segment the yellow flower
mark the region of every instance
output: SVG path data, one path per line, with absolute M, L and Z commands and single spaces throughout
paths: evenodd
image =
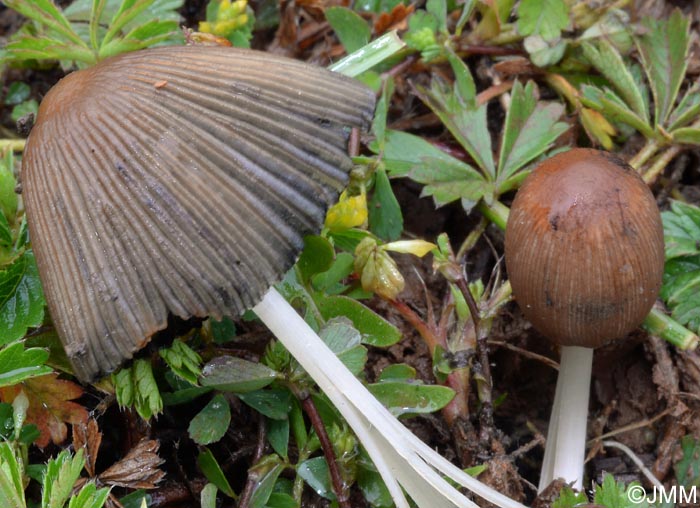
M 348 196 L 345 190 L 339 198 L 339 202 L 332 206 L 328 211 L 325 222 L 325 226 L 332 231 L 343 231 L 355 227 L 364 225 L 368 217 L 367 203 L 366 196 L 364 192 L 356 196 Z
M 246 25 L 248 21 L 247 8 L 247 0 L 237 0 L 233 2 L 229 0 L 221 0 L 217 10 L 215 20 L 204 21 L 199 23 L 199 31 L 201 32 L 213 34 L 218 36 L 227 37 L 237 29 Z

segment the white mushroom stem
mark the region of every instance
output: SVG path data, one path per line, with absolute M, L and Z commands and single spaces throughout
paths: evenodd
M 561 350 L 561 359 L 553 406 L 551 414 L 539 486 L 539 492 L 543 490 L 555 479 L 561 478 L 578 490 L 582 489 L 587 431 L 588 409 L 593 353 L 593 349 L 573 346 L 563 346 Z
M 526 508 L 520 504 L 465 473 L 437 453 L 421 441 L 399 422 L 366 388 L 345 366 L 277 291 L 273 287 L 253 310 L 326 394 L 354 431 L 370 456 L 390 491 L 397 508 L 410 508 L 404 490 L 419 508 L 473 508 L 478 506 L 445 480 L 444 475 L 484 499 L 502 508 Z

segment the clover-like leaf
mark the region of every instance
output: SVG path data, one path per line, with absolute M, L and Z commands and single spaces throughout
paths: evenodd
M 569 23 L 569 16 L 567 3 L 563 0 L 522 0 L 519 5 L 518 10 L 518 20 L 517 24 L 518 30 L 522 35 L 527 36 L 535 34 L 542 36 L 543 39 L 550 40 L 558 38 Z

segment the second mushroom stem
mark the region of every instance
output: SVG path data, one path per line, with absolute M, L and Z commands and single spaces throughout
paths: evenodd
M 587 430 L 588 410 L 593 354 L 593 349 L 573 346 L 563 346 L 561 350 L 560 366 L 548 431 L 544 457 L 538 490 L 542 492 L 554 479 L 561 478 L 578 490 L 582 489 Z

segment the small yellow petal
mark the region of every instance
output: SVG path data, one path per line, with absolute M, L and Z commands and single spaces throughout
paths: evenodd
M 343 192 L 338 203 L 332 206 L 329 210 L 326 217 L 325 226 L 332 231 L 340 231 L 349 229 L 353 227 L 361 226 L 365 224 L 368 216 L 366 196 L 363 194 L 356 196 L 347 197 L 347 193 Z
M 383 246 L 383 249 L 394 252 L 412 254 L 419 257 L 423 257 L 437 247 L 435 244 L 419 239 L 417 240 L 402 240 L 389 243 Z

